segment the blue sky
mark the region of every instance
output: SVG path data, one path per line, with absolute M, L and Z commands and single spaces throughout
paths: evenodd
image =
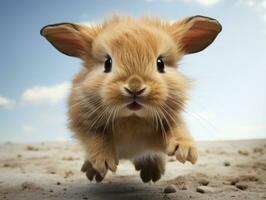
M 0 141 L 28 142 L 35 141 L 65 140 L 71 138 L 71 132 L 67 129 L 66 102 L 70 80 L 80 69 L 80 63 L 78 59 L 65 56 L 54 49 L 39 33 L 41 27 L 48 24 L 62 22 L 96 22 L 110 16 L 115 12 L 136 17 L 146 15 L 160 17 L 167 20 L 173 20 L 194 15 L 205 15 L 218 19 L 223 26 L 223 31 L 212 45 L 201 53 L 186 56 L 181 62 L 179 70 L 194 80 L 194 89 L 190 92 L 191 98 L 184 116 L 193 135 L 197 140 L 260 138 L 266 137 L 266 15 L 266 0 L 236 0 L 136 0 L 132 1 L 112 0 L 108 1 L 68 0 L 40 1 L 30 0 L 18 1 L 10 0 L 0 2 L 0 21 L 1 25 L 0 50 Z

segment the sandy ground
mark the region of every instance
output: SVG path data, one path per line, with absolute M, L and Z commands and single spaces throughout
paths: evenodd
M 36 199 L 47 199 L 51 200 L 58 199 L 81 199 L 85 200 L 118 199 L 141 199 L 146 200 L 150 199 L 154 200 L 161 199 L 178 199 L 182 200 L 193 199 L 206 199 L 224 200 L 231 199 L 240 200 L 251 199 L 249 200 L 266 199 L 266 140 L 249 140 L 245 141 L 230 141 L 198 142 L 200 154 L 198 163 L 193 166 L 188 163 L 184 165 L 169 158 L 165 176 L 158 182 L 145 184 L 141 182 L 138 172 L 135 171 L 133 166 L 128 161 L 121 161 L 116 174 L 109 173 L 102 183 L 89 182 L 80 170 L 83 160 L 83 156 L 80 146 L 74 143 L 46 143 L 24 144 L 16 144 L 10 143 L 0 144 L 0 200 L 8 199 L 12 200 L 21 199 L 25 199 L 29 200 Z M 173 193 L 164 193 L 165 187 L 170 185 L 177 191 Z

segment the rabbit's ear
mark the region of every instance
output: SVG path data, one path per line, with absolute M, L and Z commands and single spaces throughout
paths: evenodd
M 86 43 L 80 32 L 80 26 L 75 24 L 67 23 L 59 23 L 61 24 L 56 24 L 48 25 L 42 28 L 40 32 L 40 34 L 46 38 L 56 49 L 65 54 L 71 56 L 78 57 L 80 58 L 85 53 Z
M 173 33 L 172 33 L 175 39 L 178 43 L 185 54 L 197 53 L 197 52 L 201 51 L 210 45 L 221 31 L 222 27 L 220 23 L 216 20 L 208 17 L 200 16 L 193 16 L 176 22 L 172 25 L 173 29 Z

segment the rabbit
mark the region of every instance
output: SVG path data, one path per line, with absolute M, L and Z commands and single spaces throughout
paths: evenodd
M 173 156 L 182 163 L 190 162 L 194 165 L 198 157 L 196 144 L 189 132 L 181 115 L 188 98 L 188 93 L 191 81 L 177 70 L 176 66 L 183 56 L 199 52 L 211 44 L 223 28 L 218 21 L 211 18 L 198 15 L 171 22 L 161 20 L 157 18 L 147 17 L 138 18 L 114 16 L 100 24 L 92 26 L 70 23 L 64 23 L 48 25 L 42 28 L 40 32 L 57 50 L 66 55 L 79 58 L 83 61 L 83 67 L 73 80 L 68 103 L 69 128 L 73 131 L 74 135 L 84 148 L 86 155 L 81 171 L 85 173 L 88 179 L 100 182 L 104 179 L 108 170 L 115 172 L 121 159 L 128 159 L 133 163 L 143 182 L 158 181 L 165 172 L 166 155 Z

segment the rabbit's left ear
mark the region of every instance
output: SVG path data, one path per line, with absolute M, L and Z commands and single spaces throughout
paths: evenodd
M 197 53 L 197 52 L 201 51 L 210 45 L 221 31 L 222 27 L 220 23 L 216 20 L 212 18 L 201 16 L 194 16 L 192 17 L 186 18 L 180 21 L 175 22 L 172 26 L 173 30 L 172 34 L 179 46 L 185 54 Z
M 71 56 L 77 57 L 81 58 L 82 56 L 85 52 L 86 48 L 86 44 L 85 39 L 81 34 L 81 26 L 75 24 L 69 23 L 59 23 L 61 24 L 56 24 L 48 25 L 42 28 L 40 32 L 42 36 L 43 36 L 58 50 L 64 54 Z

